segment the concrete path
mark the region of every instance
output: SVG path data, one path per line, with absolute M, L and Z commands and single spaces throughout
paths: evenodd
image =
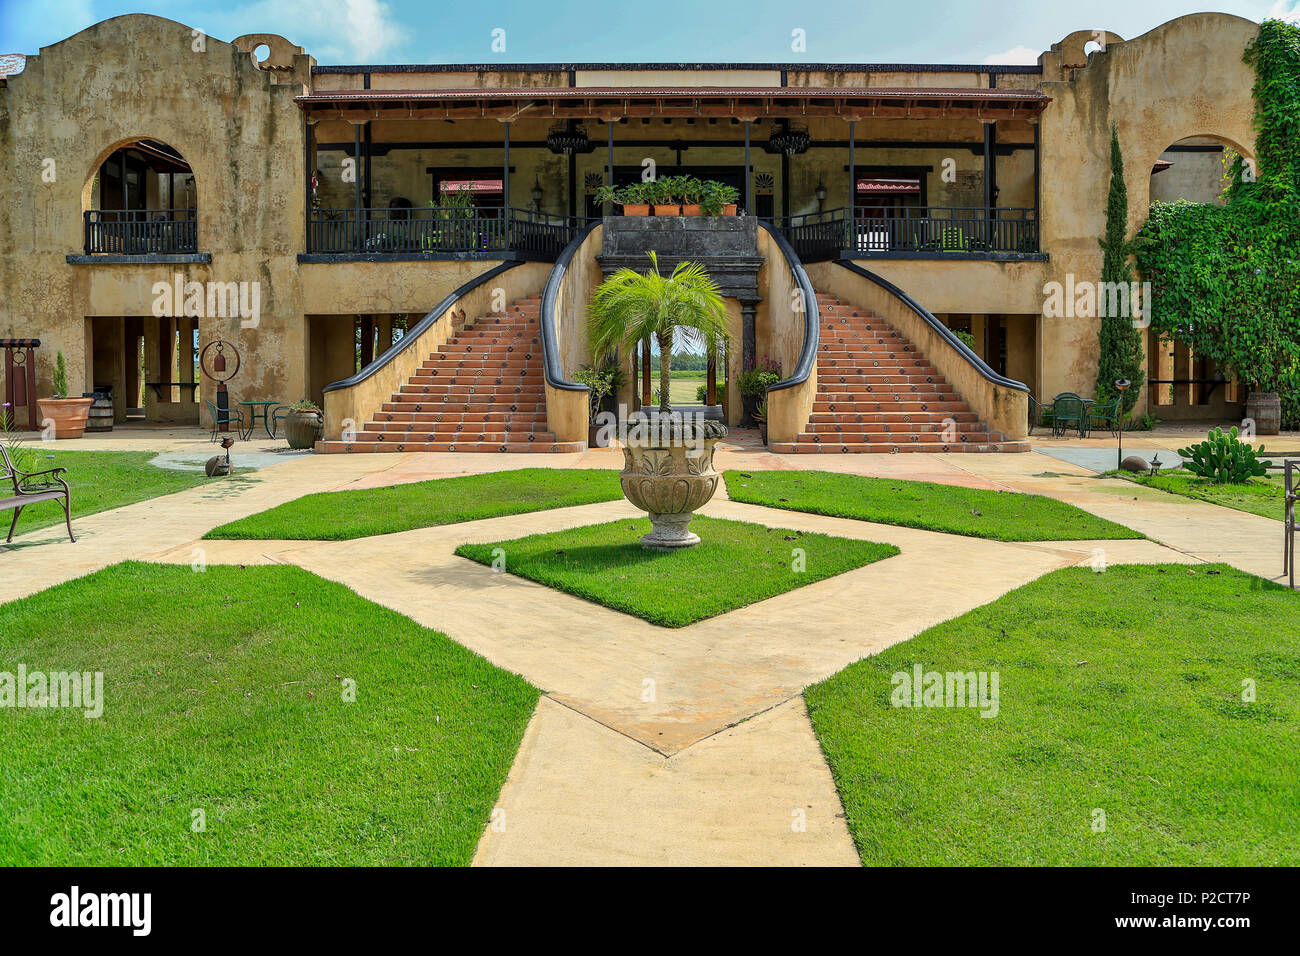
M 855 864 L 857 859 L 828 770 L 803 708 L 802 689 L 856 661 L 1061 567 L 1103 559 L 1108 563 L 1226 561 L 1256 574 L 1277 574 L 1281 523 L 1115 481 L 1099 481 L 1075 466 L 1039 454 L 983 455 L 777 456 L 742 440 L 720 449 L 719 468 L 807 468 L 1048 494 L 1144 532 L 1156 541 L 1005 543 L 756 507 L 717 497 L 703 513 L 764 524 L 897 544 L 900 555 L 685 628 L 669 630 L 457 557 L 459 543 L 505 539 L 638 515 L 624 500 L 341 542 L 197 540 L 219 524 L 312 492 L 385 485 L 443 475 L 533 467 L 619 467 L 622 454 L 610 450 L 564 455 L 315 455 L 270 466 L 241 481 L 225 481 L 75 521 L 79 543 L 59 542 L 55 527 L 22 536 L 14 548 L 0 549 L 2 602 L 127 558 L 192 563 L 197 548 L 208 563 L 291 562 L 344 585 L 447 635 L 545 691 L 499 801 L 504 829 L 487 828 L 476 856 L 479 864 Z

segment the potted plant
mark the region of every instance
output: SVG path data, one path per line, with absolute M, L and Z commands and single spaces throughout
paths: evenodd
M 653 335 L 660 352 L 659 408 L 650 414 L 640 413 L 629 424 L 620 483 L 627 500 L 648 513 L 654 529 L 642 538 L 643 547 L 662 550 L 693 546 L 700 538 L 687 529 L 692 513 L 712 498 L 720 478 L 713 466 L 714 445 L 728 430 L 719 422 L 674 415 L 668 400 L 674 339 L 714 348 L 728 338 L 726 306 L 718 289 L 701 264 L 681 262 L 667 278 L 659 273 L 656 254 L 650 251 L 651 268 L 643 274 L 623 267 L 598 286 L 587 310 L 592 355 L 610 354 L 620 347 L 626 355 L 636 343 Z
M 700 198 L 701 208 L 704 215 L 713 218 L 721 215 L 734 216 L 736 212 L 736 204 L 739 194 L 735 188 L 720 182 L 711 180 L 703 183 Z
M 682 200 L 681 215 L 686 216 L 692 216 L 697 217 L 701 215 L 701 201 L 706 189 L 706 183 L 694 177 L 681 177 L 680 186 Z
M 319 406 L 304 397 L 288 407 L 288 412 L 283 419 L 285 437 L 291 449 L 306 449 L 313 448 L 315 443 L 323 438 L 324 429 L 323 414 Z
M 72 439 L 82 437 L 87 423 L 90 408 L 94 401 L 93 397 L 68 397 L 67 363 L 61 350 L 57 352 L 53 383 L 53 393 L 51 398 L 38 398 L 42 427 L 52 422 L 56 439 Z
M 681 214 L 680 202 L 675 183 L 675 177 L 665 177 L 644 184 L 647 188 L 649 201 L 653 204 L 653 215 L 658 216 L 677 216 Z
M 589 391 L 589 415 L 588 448 L 610 447 L 608 429 L 602 428 L 597 419 L 603 408 L 605 400 L 615 389 L 615 367 L 596 368 L 589 366 L 582 366 L 574 376 L 574 381 L 587 386 Z
M 755 413 L 766 396 L 767 389 L 781 380 L 781 364 L 764 357 L 760 363 L 749 362 L 737 380 L 737 386 L 742 398 L 742 427 L 754 427 L 757 421 Z

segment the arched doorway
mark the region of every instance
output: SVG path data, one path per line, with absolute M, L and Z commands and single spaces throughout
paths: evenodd
M 141 139 L 115 147 L 97 166 L 88 184 L 85 211 L 85 255 L 130 255 L 193 254 L 198 252 L 197 219 L 197 189 L 191 167 L 178 150 L 161 141 Z
M 111 145 L 94 161 L 83 189 L 84 255 L 120 262 L 172 263 L 198 254 L 198 196 L 194 173 L 179 149 L 156 139 L 138 138 Z M 197 355 L 199 316 L 185 314 L 180 302 L 158 315 L 150 297 L 120 306 L 131 314 L 85 316 L 88 344 L 86 387 L 111 397 L 115 422 L 141 421 L 197 425 L 199 418 Z M 159 265 L 159 280 L 173 280 L 169 266 Z
M 1168 421 L 1215 421 L 1240 420 L 1244 412 L 1246 388 L 1212 361 L 1197 355 L 1177 337 L 1162 338 L 1153 331 L 1147 331 L 1149 410 L 1154 417 Z M 1233 161 L 1245 152 L 1233 142 L 1215 135 L 1196 135 L 1180 139 L 1166 147 L 1152 164 L 1149 183 L 1149 201 L 1223 204 L 1230 179 Z

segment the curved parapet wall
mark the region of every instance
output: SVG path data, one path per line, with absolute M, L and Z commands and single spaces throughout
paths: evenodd
M 584 228 L 561 252 L 546 282 L 541 305 L 541 330 L 547 421 L 547 427 L 556 437 L 557 442 L 586 442 L 588 434 L 589 410 L 589 390 L 587 386 L 575 383 L 568 379 L 582 364 L 591 362 L 585 320 L 585 306 L 603 276 L 595 258 L 603 243 L 603 223 L 596 221 Z
M 893 326 L 928 359 L 991 430 L 1000 432 L 1009 440 L 1025 439 L 1028 429 L 1028 386 L 999 374 L 990 367 L 937 318 L 903 291 L 882 277 L 852 262 L 842 260 L 812 266 L 820 288 L 858 306 L 870 309 Z
M 767 390 L 767 423 L 769 443 L 793 442 L 805 428 L 812 412 L 817 390 L 817 354 L 819 346 L 820 315 L 815 292 L 809 276 L 794 250 L 782 235 L 760 219 L 759 252 L 766 260 L 759 276 L 764 289 L 764 311 L 775 358 L 793 369 L 790 375 Z
M 324 386 L 325 436 L 326 440 L 339 440 L 346 428 L 359 428 L 415 374 L 427 356 L 436 351 L 472 320 L 518 298 L 535 293 L 542 283 L 547 268 L 545 264 L 516 261 L 507 261 L 496 265 L 462 285 L 447 296 L 407 332 L 400 341 L 354 375 Z

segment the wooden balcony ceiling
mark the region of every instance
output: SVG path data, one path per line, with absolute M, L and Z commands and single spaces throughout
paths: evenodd
M 1051 98 L 1036 90 L 949 88 L 675 87 L 604 88 L 600 87 L 533 88 L 485 89 L 353 90 L 311 92 L 294 98 L 299 107 L 312 118 L 359 122 L 388 119 L 516 119 L 657 117 L 820 118 L 866 119 L 874 117 L 923 119 L 964 118 L 983 120 L 1033 119 L 1041 113 Z

